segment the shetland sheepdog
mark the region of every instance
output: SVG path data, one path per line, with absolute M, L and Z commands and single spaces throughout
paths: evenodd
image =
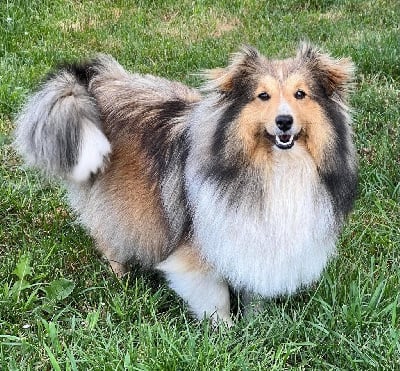
M 16 120 L 16 146 L 28 164 L 43 170 L 46 175 L 59 177 L 65 184 L 70 204 L 117 275 L 123 275 L 133 261 L 162 272 L 171 288 L 186 301 L 191 312 L 198 318 L 208 317 L 215 321 L 231 323 L 229 287 L 245 296 L 269 298 L 293 293 L 317 280 L 334 252 L 338 236 L 355 199 L 357 180 L 357 166 L 347 97 L 353 80 L 353 64 L 347 59 L 335 59 L 308 44 L 301 44 L 294 58 L 276 60 L 267 58 L 251 47 L 244 47 L 232 57 L 227 67 L 206 71 L 204 84 L 199 90 L 159 77 L 128 72 L 110 56 L 101 55 L 83 63 L 65 65 L 49 76 L 37 92 L 32 95 Z

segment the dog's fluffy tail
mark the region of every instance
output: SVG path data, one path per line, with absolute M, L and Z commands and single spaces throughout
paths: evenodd
M 60 176 L 79 183 L 87 181 L 91 176 L 104 168 L 106 160 L 111 150 L 111 145 L 102 130 L 100 115 L 95 99 L 89 94 L 88 87 L 93 74 L 92 63 L 80 66 L 69 66 L 62 68 L 55 74 L 48 78 L 39 91 L 34 94 L 28 101 L 16 121 L 15 144 L 17 149 L 29 165 L 39 168 L 50 176 Z

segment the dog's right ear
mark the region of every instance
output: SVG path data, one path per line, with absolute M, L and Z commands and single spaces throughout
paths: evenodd
M 205 70 L 204 75 L 207 81 L 208 81 L 207 86 L 210 90 L 218 90 L 224 92 L 230 91 L 232 88 L 232 74 L 224 68 L 214 68 L 216 69 Z
M 229 65 L 225 68 L 218 68 L 204 71 L 204 75 L 208 82 L 205 87 L 206 90 L 216 90 L 222 93 L 230 93 L 237 84 L 238 79 L 242 80 L 249 76 L 256 71 L 259 62 L 260 54 L 256 49 L 250 46 L 243 46 L 240 51 L 232 55 Z
M 347 91 L 351 90 L 354 77 L 355 66 L 354 65 L 349 58 L 335 59 L 330 56 L 319 51 L 318 49 L 307 43 L 302 43 L 299 48 L 297 58 L 306 65 L 311 72 L 318 78 L 325 90 L 327 95 L 331 96 L 334 92 L 343 97 L 346 96 Z

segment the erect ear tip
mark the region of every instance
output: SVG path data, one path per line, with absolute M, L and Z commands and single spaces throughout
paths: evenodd
M 252 64 L 260 58 L 261 54 L 259 53 L 257 49 L 249 45 L 245 44 L 246 45 L 242 45 L 238 52 L 232 54 L 231 57 L 230 64 L 226 67 L 229 69 L 235 69 L 241 66 L 250 65 Z
M 260 55 L 259 51 L 254 47 L 250 45 L 246 44 L 243 44 L 240 49 L 240 53 L 247 57 L 256 58 L 258 58 Z
M 303 59 L 311 59 L 316 57 L 320 54 L 320 50 L 310 42 L 303 40 L 305 41 L 301 41 L 298 47 L 297 53 L 298 57 L 302 58 Z
M 337 65 L 346 69 L 350 72 L 355 72 L 355 66 L 351 59 L 352 58 L 340 58 L 336 59 L 327 53 L 325 53 L 319 48 L 310 42 L 308 41 L 303 41 L 299 43 L 298 52 L 298 57 L 305 60 L 314 60 L 324 65 Z
M 339 65 L 343 68 L 352 79 L 356 72 L 356 66 L 355 64 L 350 57 L 345 57 L 347 58 L 342 58 L 337 61 Z
M 261 55 L 256 48 L 248 45 L 243 45 L 239 50 L 239 51 L 231 55 L 230 63 L 224 68 L 218 68 L 206 71 L 202 74 L 208 81 L 203 88 L 205 90 L 218 90 L 224 92 L 229 91 L 233 89 L 235 76 L 253 72 L 257 68 Z

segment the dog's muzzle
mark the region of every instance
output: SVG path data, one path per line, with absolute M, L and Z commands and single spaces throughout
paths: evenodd
M 299 133 L 295 135 L 288 134 L 272 135 L 267 132 L 266 133 L 266 137 L 275 145 L 280 149 L 288 149 L 292 148 L 296 140 L 300 137 L 300 133 Z

